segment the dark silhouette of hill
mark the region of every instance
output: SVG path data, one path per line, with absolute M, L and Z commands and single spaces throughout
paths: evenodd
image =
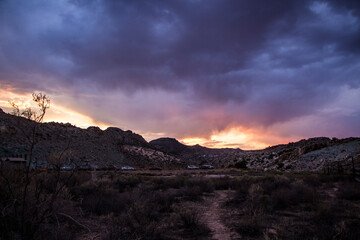
M 37 143 L 35 147 L 35 153 L 34 157 L 38 159 L 48 159 L 51 154 L 61 152 L 68 148 L 71 152 L 71 160 L 80 165 L 87 163 L 101 167 L 119 167 L 123 165 L 148 166 L 165 166 L 179 165 L 180 161 L 153 148 L 142 136 L 131 131 L 124 131 L 118 128 L 110 127 L 103 131 L 97 127 L 90 127 L 86 129 L 79 128 L 68 123 L 67 124 L 51 122 L 49 123 L 42 123 L 38 129 L 36 135 Z M 0 114 L 0 156 L 20 155 L 24 155 L 28 153 L 29 144 L 26 136 L 32 135 L 31 129 L 36 123 L 30 120 L 4 113 L 1 109 Z
M 161 138 L 148 142 L 139 134 L 113 127 L 103 130 L 97 127 L 91 127 L 84 129 L 69 124 L 50 122 L 52 123 L 42 123 L 39 127 L 36 135 L 37 143 L 34 150 L 35 159 L 47 160 L 54 153 L 58 153 L 67 149 L 71 151 L 71 160 L 80 166 L 88 164 L 100 167 L 114 167 L 118 168 L 124 165 L 130 165 L 136 167 L 184 167 L 189 164 L 210 164 L 216 167 L 243 167 L 262 170 L 299 171 L 303 170 L 318 171 L 328 167 L 336 167 L 339 163 L 346 168 L 350 168 L 351 156 L 360 164 L 360 138 L 332 139 L 324 137 L 306 139 L 293 143 L 277 145 L 261 150 L 246 151 L 239 149 L 211 149 L 199 145 L 188 146 L 173 138 Z M 5 113 L 0 108 L 0 156 L 23 155 L 29 153 L 29 143 L 26 136 L 30 135 L 35 122 L 24 118 Z

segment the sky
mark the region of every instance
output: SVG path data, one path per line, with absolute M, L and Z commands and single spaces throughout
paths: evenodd
M 114 126 L 141 134 L 148 141 L 161 137 L 173 137 L 189 145 L 199 144 L 209 147 L 227 147 L 247 149 L 257 149 L 307 138 L 321 136 L 341 138 L 360 135 L 360 2 L 339 0 L 320 1 L 292 0 L 263 1 L 257 0 L 174 0 L 161 1 L 62 0 L 0 0 L 0 107 L 9 112 L 9 100 L 15 101 L 23 108 L 31 103 L 31 92 L 45 92 L 51 98 L 51 107 L 46 116 L 46 121 L 69 122 L 81 127 L 97 125 L 103 128 Z

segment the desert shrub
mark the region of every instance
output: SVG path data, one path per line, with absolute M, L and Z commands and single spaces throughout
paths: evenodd
M 128 176 L 126 177 L 122 177 L 116 180 L 115 183 L 114 183 L 120 193 L 128 191 L 134 188 L 139 184 L 142 182 L 143 182 L 143 178 L 136 176 Z
M 254 183 L 256 183 L 253 178 L 246 176 L 243 177 L 239 179 L 236 179 L 234 182 L 234 188 L 237 192 L 238 196 L 240 196 L 246 194 L 247 194 L 248 191 L 250 186 Z
M 338 196 L 339 198 L 353 201 L 360 200 L 360 185 L 359 183 L 351 182 L 344 182 L 339 188 Z
M 177 177 L 165 179 L 164 180 L 163 184 L 164 188 L 172 188 L 179 189 L 184 186 L 187 178 L 186 178 L 183 176 L 177 176 Z
M 247 196 L 243 206 L 243 211 L 246 216 L 262 216 L 267 202 L 265 196 L 264 196 L 262 187 L 258 184 L 253 184 L 249 187 Z
M 161 233 L 165 229 L 161 229 L 159 223 L 163 216 L 163 212 L 170 211 L 171 207 L 164 208 L 163 201 L 158 201 L 163 196 L 159 195 L 159 192 L 152 192 L 145 186 L 140 186 L 129 193 L 130 201 L 128 206 L 119 217 L 113 218 L 113 223 L 106 238 L 104 239 L 161 239 Z M 170 203 L 171 205 L 171 198 Z
M 151 195 L 152 201 L 156 202 L 159 206 L 158 210 L 159 212 L 164 213 L 171 212 L 172 210 L 172 205 L 174 202 L 178 202 L 178 200 L 182 195 L 180 191 L 175 189 L 169 189 L 165 191 L 157 191 L 153 192 L 152 197 Z
M 46 193 L 50 194 L 55 192 L 57 188 L 58 187 L 65 186 L 69 188 L 80 185 L 81 180 L 78 174 L 79 173 L 67 172 L 60 172 L 54 171 L 52 172 L 44 172 L 36 173 L 35 177 L 33 175 L 33 179 Z
M 76 174 L 73 172 L 62 172 L 60 175 L 60 180 L 59 178 L 60 184 L 64 184 L 69 188 L 74 186 L 79 185 L 79 180 L 77 176 L 77 172 Z
M 281 188 L 290 188 L 291 184 L 291 179 L 285 176 L 268 176 L 264 178 L 260 178 L 258 181 L 260 182 L 262 189 L 263 187 L 264 193 L 271 195 L 270 194 L 275 190 Z
M 321 184 L 321 180 L 319 176 L 317 175 L 308 175 L 302 178 L 302 179 L 306 185 L 313 187 L 319 187 Z
M 321 149 L 328 146 L 328 144 L 326 143 L 316 143 L 308 146 L 306 146 L 302 148 L 303 152 L 302 154 L 304 154 L 314 151 Z
M 1 173 L 0 184 L 0 209 L 2 210 L 0 216 L 0 239 L 41 239 L 42 233 L 39 229 L 43 229 L 45 225 L 51 227 L 55 225 L 52 219 L 55 214 L 60 211 L 64 212 L 72 209 L 71 195 L 68 189 L 64 186 L 55 185 L 50 192 L 44 187 L 47 182 L 47 178 L 52 176 L 45 173 L 34 171 L 28 173 L 31 180 L 27 185 L 26 195 L 24 195 L 24 171 L 8 171 Z M 61 227 L 62 222 L 57 225 Z
M 70 240 L 74 239 L 75 235 L 74 233 L 76 229 L 72 229 L 75 227 L 73 226 L 69 226 L 69 224 L 67 223 L 56 226 L 58 225 L 46 225 L 48 226 L 42 228 L 40 232 L 39 237 L 40 239 L 44 239 L 63 240 Z
M 336 216 L 336 211 L 331 203 L 321 203 L 316 206 L 316 211 L 313 220 L 314 223 L 317 228 L 315 234 L 318 238 L 323 239 L 331 239 L 335 235 L 333 229 L 334 231 L 334 225 L 336 221 L 337 217 Z
M 168 177 L 170 178 L 158 177 L 149 179 L 149 184 L 153 185 L 153 189 L 156 190 L 165 190 L 171 188 L 175 189 L 179 189 L 185 185 L 189 180 L 189 178 L 187 177 L 181 176 L 178 176 L 174 177 Z
M 112 212 L 116 213 L 120 213 L 127 205 L 130 200 L 129 199 L 128 194 L 124 193 L 120 193 L 113 189 L 106 188 L 105 186 L 100 186 L 98 187 L 89 183 L 74 189 L 71 191 L 80 199 L 82 199 L 81 204 L 82 209 L 88 212 L 88 213 L 92 213 L 98 215 L 102 215 L 107 214 Z
M 342 182 L 351 180 L 349 176 L 342 174 L 333 174 L 327 175 L 321 174 L 323 175 L 318 175 L 320 182 L 324 184 L 329 184 L 327 185 L 331 186 L 336 182 Z
M 76 185 L 81 185 L 91 180 L 91 172 L 87 171 L 77 171 L 75 175 L 74 173 L 74 177 L 76 178 Z
M 201 192 L 204 193 L 202 192 L 210 193 L 214 191 L 214 186 L 212 181 L 211 180 L 211 179 L 198 178 L 196 179 L 190 179 L 186 182 L 186 186 L 189 187 L 195 186 L 199 187 Z
M 212 181 L 213 185 L 216 190 L 225 190 L 229 189 L 232 185 L 232 183 L 231 178 L 227 177 L 222 177 L 220 178 L 213 178 Z
M 284 209 L 304 203 L 315 204 L 318 198 L 318 194 L 314 189 L 307 186 L 301 181 L 293 182 L 288 188 L 283 186 L 276 189 L 272 192 L 270 198 L 271 204 L 274 209 Z
M 129 192 L 129 203 L 127 207 L 123 209 L 122 213 L 115 217 L 114 223 L 110 229 L 106 239 L 159 239 L 166 238 L 161 234 L 180 228 L 185 236 L 198 236 L 208 234 L 209 230 L 199 222 L 198 213 L 194 210 L 180 207 L 184 201 L 196 201 L 200 199 L 203 192 L 212 190 L 210 181 L 201 179 L 182 180 L 182 178 L 175 178 L 175 181 L 171 180 L 167 182 L 168 178 L 163 181 L 155 179 L 139 184 Z M 180 186 L 179 182 L 183 186 L 178 189 L 174 188 L 168 188 L 168 186 L 174 187 Z M 181 205 L 174 205 L 174 203 L 179 204 Z
M 161 234 L 163 230 L 159 228 L 157 223 L 153 221 L 150 221 L 144 217 L 143 217 L 137 213 L 134 216 L 134 210 L 130 209 L 129 212 L 124 214 L 119 217 L 114 219 L 109 230 L 107 234 L 104 238 L 106 240 L 131 239 L 150 239 L 148 240 L 155 239 L 162 239 Z
M 338 229 L 342 232 L 338 231 L 339 238 L 337 239 L 345 239 L 352 240 L 356 240 L 359 238 L 360 234 L 360 225 L 359 221 L 350 221 L 343 227 L 338 225 L 337 228 Z
M 294 181 L 284 176 L 268 176 L 264 177 L 244 178 L 239 181 L 234 199 L 230 200 L 228 204 L 242 205 L 240 206 L 246 210 L 246 215 L 256 215 L 255 212 L 262 212 L 260 211 L 271 212 L 277 210 L 286 209 L 303 203 L 316 204 L 319 195 L 315 189 L 307 186 L 301 181 Z
M 197 225 L 199 221 L 197 212 L 191 209 L 182 209 L 179 213 L 179 214 L 181 221 L 183 227 L 187 229 L 195 228 Z
M 237 161 L 234 165 L 235 168 L 242 169 L 247 169 L 247 161 L 245 160 L 241 160 L 243 161 L 238 162 Z
M 46 176 L 46 181 L 43 177 L 42 186 L 47 193 L 54 193 L 55 189 L 56 191 L 56 187 L 58 183 L 58 182 L 56 174 L 50 174 Z
M 315 214 L 313 218 L 313 223 L 316 227 L 316 230 L 313 235 L 319 239 L 358 239 L 360 232 L 360 223 L 358 220 L 345 218 L 342 216 L 344 208 L 340 204 L 336 203 L 323 202 L 316 205 Z
M 290 194 L 294 195 L 291 189 L 285 188 L 281 188 L 273 191 L 272 195 L 271 193 L 271 198 L 272 208 L 277 209 L 285 209 L 294 204 L 290 201 L 292 200 L 292 196 L 290 196 Z
M 208 236 L 210 232 L 209 228 L 203 223 L 200 220 L 199 212 L 196 209 L 189 207 L 176 208 L 174 210 L 175 213 L 173 218 L 175 222 L 176 223 L 172 226 L 177 226 L 183 230 L 182 237 L 185 238 L 190 238 L 190 239 Z
M 257 237 L 261 235 L 262 231 L 262 227 L 261 227 L 259 219 L 256 217 L 242 217 L 237 224 L 236 231 L 240 234 L 245 237 Z
M 284 163 L 283 162 L 279 162 L 277 165 L 278 168 L 283 168 L 284 167 Z
M 201 199 L 202 193 L 201 188 L 198 186 L 188 186 L 184 187 L 183 186 L 180 190 L 179 188 L 179 192 L 181 192 L 181 195 L 184 200 L 193 201 L 195 201 Z
M 247 199 L 249 191 L 250 186 L 251 186 L 254 184 L 258 184 L 258 182 L 254 177 L 244 176 L 243 177 L 234 179 L 232 181 L 232 189 L 235 189 L 236 191 L 234 198 L 230 199 L 227 203 L 227 205 L 234 205 L 236 206 L 241 204 Z

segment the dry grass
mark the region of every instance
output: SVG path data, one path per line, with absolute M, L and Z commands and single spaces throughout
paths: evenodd
M 247 239 L 357 239 L 360 234 L 360 190 L 358 183 L 351 182 L 349 178 L 317 175 L 263 175 L 211 178 L 197 176 L 193 177 L 184 175 L 169 177 L 108 173 L 92 178 L 90 172 L 79 172 L 72 176 L 66 172 L 60 174 L 60 183 L 64 185 L 62 192 L 58 195 L 50 214 L 43 222 L 32 221 L 33 211 L 43 212 L 42 205 L 37 203 L 37 197 L 31 195 L 26 203 L 29 211 L 26 222 L 29 232 L 34 231 L 31 236 L 22 236 L 23 239 L 72 239 L 84 233 L 95 232 L 103 239 L 180 239 L 211 238 L 211 229 L 201 221 L 201 213 L 195 206 L 202 204 L 204 194 L 210 200 L 216 190 L 234 193 L 226 202 L 218 207 L 227 213 L 222 220 L 225 227 L 231 229 Z M 9 203 L 10 194 L 3 179 L 0 183 L 0 239 L 14 239 L 19 238 L 20 221 L 12 211 L 18 205 Z M 43 197 L 51 197 L 54 192 L 57 178 L 53 173 L 44 172 L 36 176 L 30 186 L 34 190 L 41 188 Z M 21 184 L 21 172 L 12 173 L 12 185 Z

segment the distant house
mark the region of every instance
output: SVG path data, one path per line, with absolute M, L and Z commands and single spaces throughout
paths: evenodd
M 27 166 L 30 164 L 30 167 L 32 169 L 38 168 L 42 168 L 46 167 L 47 164 L 46 161 L 38 160 L 34 158 L 32 159 L 31 164 L 30 162 L 27 154 L 14 154 L 12 155 L 0 157 L 1 163 L 2 164 L 4 164 L 4 167 L 7 168 L 19 168 Z
M 27 163 L 27 159 L 26 161 L 25 157 L 2 157 L 1 160 L 1 162 L 5 168 L 14 169 L 18 168 L 25 167 Z

